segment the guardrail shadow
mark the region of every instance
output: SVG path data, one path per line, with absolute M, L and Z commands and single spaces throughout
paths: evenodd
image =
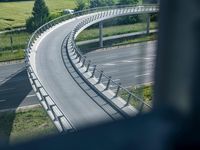
M 1 85 L 0 86 L 0 131 L 0 145 L 8 145 L 9 143 L 11 132 L 13 128 L 13 124 L 16 116 L 16 110 L 20 105 L 22 102 L 31 91 L 32 89 L 28 79 L 28 77 L 26 73 L 26 71 L 23 67 L 23 69 L 19 71 L 12 75 L 10 75 L 6 82 Z

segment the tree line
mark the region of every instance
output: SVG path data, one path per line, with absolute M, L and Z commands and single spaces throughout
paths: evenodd
M 35 1 L 32 12 L 32 16 L 27 19 L 26 21 L 26 25 L 27 31 L 32 32 L 50 20 L 58 16 L 54 16 L 50 15 L 48 7 L 46 5 L 44 0 L 35 0 Z M 75 11 L 78 11 L 91 8 L 107 6 L 118 5 L 131 5 L 140 3 L 143 0 L 75 0 L 75 2 L 76 6 Z M 113 19 L 113 24 L 126 24 L 135 23 L 141 21 L 142 18 L 137 15 L 133 15 L 135 16 L 129 16 L 118 18 L 114 20 Z M 61 13 L 60 15 L 62 15 Z
M 78 11 L 91 8 L 100 7 L 108 6 L 119 5 L 126 5 L 137 4 L 142 0 L 117 0 L 119 1 L 115 0 L 75 0 L 76 6 L 75 10 Z

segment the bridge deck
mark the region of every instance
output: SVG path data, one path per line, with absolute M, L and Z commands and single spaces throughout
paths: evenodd
M 63 25 L 53 30 L 40 40 L 40 44 L 38 42 L 37 53 L 35 60 L 37 73 L 43 85 L 52 98 L 55 99 L 58 106 L 68 118 L 76 128 L 81 128 L 88 125 L 95 125 L 95 124 L 107 121 L 112 121 L 113 119 L 112 115 L 116 115 L 120 118 L 122 117 L 116 110 L 107 104 L 104 100 L 93 92 L 93 97 L 89 97 L 86 92 L 82 90 L 82 89 L 75 81 L 65 67 L 62 59 L 61 52 L 61 48 L 63 40 L 65 37 L 78 22 L 82 20 L 83 16 L 77 20 L 73 20 L 69 23 Z M 98 99 L 98 104 L 94 99 Z M 106 107 L 106 110 L 102 109 Z M 90 88 L 86 90 L 91 90 Z

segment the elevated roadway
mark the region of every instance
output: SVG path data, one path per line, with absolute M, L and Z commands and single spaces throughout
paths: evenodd
M 121 82 L 124 87 L 129 87 L 134 85 L 143 84 L 147 84 L 152 82 L 152 75 L 154 63 L 156 43 L 156 41 L 150 41 L 148 42 L 133 44 L 127 46 L 123 46 L 110 48 L 96 50 L 92 52 L 86 54 L 86 56 L 94 62 L 94 64 L 101 66 L 105 73 L 113 77 L 114 81 Z M 13 64 L 0 65 L 0 70 L 2 70 L 0 74 L 0 110 L 17 109 L 15 108 L 26 106 L 34 105 L 39 103 L 35 94 L 31 87 L 30 83 L 28 81 L 28 77 L 25 70 L 25 63 L 15 63 Z M 117 87 L 111 84 L 111 88 L 116 89 Z M 141 82 L 138 84 L 138 78 L 141 78 Z M 141 73 L 139 68 L 145 69 Z M 94 69 L 91 66 L 90 70 Z M 142 56 L 141 54 L 146 54 Z
M 75 81 L 65 67 L 62 59 L 61 52 L 61 48 L 63 40 L 67 34 L 69 34 L 71 30 L 78 22 L 82 20 L 85 16 L 78 19 L 74 19 L 69 21 L 58 28 L 54 29 L 41 39 L 37 45 L 37 54 L 35 58 L 35 62 L 38 77 L 39 77 L 42 84 L 51 97 L 56 100 L 56 104 L 63 112 L 75 127 L 79 129 L 84 127 L 115 120 L 113 118 L 117 119 L 124 118 L 121 114 L 117 112 L 117 110 L 112 107 L 103 99 L 94 92 L 92 92 L 92 96 L 87 94 Z M 95 101 L 98 97 L 98 103 Z M 105 106 L 105 109 L 101 108 Z
M 51 23 L 48 24 L 41 28 L 35 33 L 28 46 L 26 59 L 30 81 L 38 97 L 42 102 L 47 104 L 45 108 L 48 112 L 48 113 L 53 115 L 53 120 L 58 122 L 62 122 L 63 116 L 67 122 L 67 126 L 70 126 L 74 129 L 79 129 L 90 126 L 103 123 L 117 120 L 127 118 L 127 114 L 123 113 L 117 108 L 112 105 L 103 97 L 99 95 L 99 93 L 86 84 L 82 80 L 78 74 L 76 76 L 76 70 L 69 64 L 68 68 L 66 68 L 66 64 L 64 64 L 62 55 L 61 54 L 61 50 L 63 47 L 63 40 L 67 35 L 71 33 L 75 26 L 84 21 L 93 18 L 94 16 L 99 18 L 98 21 L 100 21 L 102 15 L 102 19 L 108 19 L 114 17 L 132 14 L 156 12 L 158 7 L 149 6 L 146 8 L 143 6 L 140 7 L 139 6 L 131 8 L 123 9 L 115 9 L 107 11 L 103 11 L 92 13 L 67 20 L 52 27 Z M 123 109 L 128 107 L 130 106 L 124 106 Z M 135 109 L 132 113 L 136 114 Z M 63 124 L 61 123 L 61 127 Z

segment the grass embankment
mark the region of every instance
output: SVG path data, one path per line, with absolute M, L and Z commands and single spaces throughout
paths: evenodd
M 10 51 L 0 51 L 0 62 L 2 62 L 16 60 L 24 59 L 24 50 L 22 49 L 18 50 Z
M 128 25 L 123 25 L 110 27 L 106 27 L 103 29 L 103 33 L 104 37 L 129 33 L 132 33 L 146 30 L 146 23 L 138 23 L 134 24 Z M 157 38 L 156 34 L 150 34 L 148 35 L 143 35 L 139 36 L 122 38 L 113 40 L 110 40 L 104 41 L 104 47 L 109 47 L 123 45 L 136 43 L 148 41 L 156 40 Z M 88 40 L 98 38 L 99 36 L 99 29 L 97 28 L 95 29 L 87 29 L 80 33 L 76 40 L 77 42 L 80 41 Z M 99 48 L 99 42 L 94 42 L 96 43 L 93 43 L 82 45 L 79 46 L 81 50 L 85 53 Z M 151 22 L 150 27 L 150 29 L 156 29 L 157 27 L 157 23 L 155 22 Z
M 23 50 L 25 47 L 27 40 L 30 36 L 30 34 L 26 32 L 16 32 L 14 33 L 10 33 L 0 34 L 0 61 L 4 61 L 22 59 L 24 58 Z M 145 23 L 136 23 L 138 24 L 130 25 L 123 25 L 111 27 L 105 27 L 103 33 L 104 31 L 104 37 L 121 34 L 135 32 L 139 31 L 143 31 L 145 26 Z M 156 37 L 152 35 L 148 36 L 146 36 L 135 38 L 125 38 L 117 40 L 104 42 L 104 46 L 106 47 L 132 43 L 141 42 L 149 40 L 154 40 Z M 87 29 L 81 33 L 78 37 L 78 40 L 87 40 L 91 39 L 98 38 L 98 29 Z M 86 49 L 88 50 L 98 48 L 98 43 L 95 43 L 81 47 L 83 50 Z M 152 28 L 150 29 L 155 29 L 157 26 L 155 22 L 152 22 L 150 27 Z M 12 37 L 12 45 L 11 42 L 11 38 L 9 37 Z
M 11 145 L 17 142 L 20 142 L 30 140 L 37 138 L 40 138 L 44 136 L 51 135 L 57 133 L 57 130 L 50 119 L 47 114 L 43 109 L 42 107 L 38 107 L 36 108 L 32 108 L 25 110 L 21 110 L 15 113 L 16 112 L 8 112 L 0 113 L 0 136 L 6 143 L 6 140 L 10 141 Z
M 122 38 L 120 39 L 112 40 L 104 41 L 104 48 L 109 47 L 119 46 L 123 45 L 132 44 L 143 42 L 152 41 L 157 39 L 157 35 L 155 34 L 151 34 L 149 35 L 143 35 L 135 37 Z M 92 43 L 83 45 L 79 45 L 79 47 L 83 53 L 86 53 L 100 48 L 99 46 L 99 42 L 95 42 L 97 43 Z
M 137 23 L 133 24 L 125 25 L 120 25 L 109 27 L 104 27 L 103 30 L 103 36 L 106 37 L 116 35 L 130 33 L 141 31 L 145 31 L 146 29 L 146 23 Z M 99 28 L 94 28 L 96 29 L 87 29 L 81 32 L 78 36 L 76 40 L 77 41 L 81 41 L 93 39 L 99 38 Z M 151 22 L 150 27 L 150 29 L 156 29 L 157 27 L 157 23 L 155 22 Z
M 25 47 L 27 41 L 30 36 L 30 34 L 26 32 L 13 32 L 15 33 L 10 33 L 0 34 L 0 62 L 4 61 L 17 60 L 22 59 L 24 58 L 24 54 L 23 49 L 24 51 Z
M 0 9 L 1 7 L 0 16 L 0 31 L 2 30 L 19 27 L 25 26 L 25 20 L 29 17 L 31 16 L 32 9 L 34 2 L 35 1 L 21 1 L 19 2 L 0 2 Z M 47 5 L 49 8 L 51 13 L 55 13 L 63 11 L 65 9 L 73 9 L 75 6 L 74 0 L 57 0 L 55 3 L 55 0 L 45 0 Z
M 128 89 L 129 91 L 139 97 L 145 101 L 143 102 L 145 102 L 150 105 L 152 105 L 153 93 L 153 86 L 151 85 L 147 85 L 149 86 L 143 86 L 138 88 L 134 88 L 134 87 Z M 138 100 L 133 97 L 131 97 L 130 102 L 130 104 L 139 110 L 141 105 L 141 104 Z M 122 90 L 121 89 L 119 96 L 123 98 L 125 100 L 127 100 L 129 95 L 128 93 Z M 144 110 L 149 110 L 149 108 L 144 106 Z
M 25 45 L 30 36 L 31 36 L 30 33 L 24 32 L 24 31 L 22 32 L 18 32 L 8 33 L 0 34 L 0 51 L 12 50 L 23 49 L 25 48 Z

